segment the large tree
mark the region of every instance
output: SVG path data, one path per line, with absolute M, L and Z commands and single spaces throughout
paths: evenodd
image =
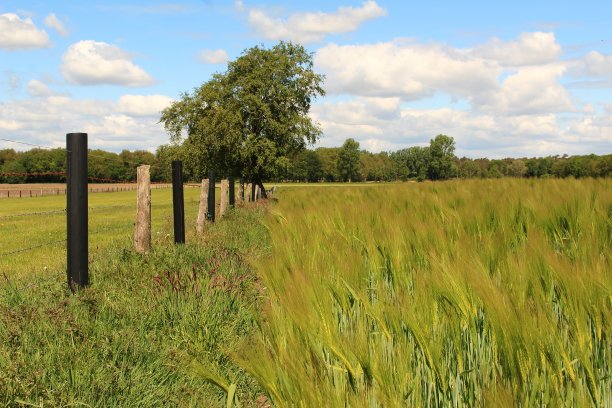
M 186 164 L 196 176 L 204 176 L 208 170 L 213 169 L 226 176 L 230 175 L 241 176 L 253 181 L 263 188 L 263 180 L 274 176 L 280 169 L 285 169 L 290 156 L 316 141 L 321 132 L 320 127 L 308 115 L 312 101 L 319 95 L 324 95 L 323 76 L 313 72 L 312 54 L 307 52 L 302 46 L 288 42 L 281 42 L 269 49 L 258 46 L 248 49 L 236 60 L 228 63 L 226 72 L 218 73 L 191 93 L 187 93 L 162 112 L 161 120 L 175 143 L 180 143 L 186 134 L 183 146 Z
M 430 140 L 429 153 L 429 160 L 428 175 L 431 180 L 441 180 L 450 178 L 456 175 L 456 168 L 454 150 L 455 152 L 455 143 L 454 138 L 441 134 Z
M 407 176 L 410 178 L 415 178 L 419 181 L 423 181 L 427 176 L 430 160 L 430 152 L 429 147 L 413 146 L 399 151 L 398 154 L 404 161 L 407 171 Z
M 360 154 L 359 143 L 353 139 L 351 137 L 345 141 L 338 154 L 337 163 L 338 172 L 343 181 L 355 181 L 359 179 Z

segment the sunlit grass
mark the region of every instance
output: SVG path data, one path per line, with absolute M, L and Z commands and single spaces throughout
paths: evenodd
M 612 180 L 489 180 L 379 186 L 373 188 L 279 189 L 279 203 L 268 218 L 273 254 L 258 266 L 269 297 L 259 336 L 234 355 L 279 406 L 590 406 L 612 406 L 612 364 L 610 335 L 612 324 Z
M 43 197 L 0 200 L 0 272 L 12 277 L 32 276 L 46 271 L 65 268 L 66 260 L 66 242 L 56 242 L 66 240 L 66 196 L 45 196 Z M 90 258 L 95 258 L 100 251 L 120 242 L 127 245 L 133 239 L 136 210 L 136 191 L 107 193 L 89 193 L 88 201 L 89 209 L 89 236 Z M 172 189 L 153 189 L 151 193 L 152 199 L 152 228 L 153 242 L 173 241 Z M 193 233 L 198 208 L 199 188 L 184 188 L 186 229 Z M 38 245 L 44 245 L 27 251 L 6 254 Z
M 104 235 L 92 234 L 90 241 L 90 285 L 73 293 L 67 288 L 63 253 L 53 255 L 54 248 L 46 248 L 44 254 L 61 266 L 38 273 L 39 258 L 19 258 L 0 275 L 0 407 L 28 406 L 45 407 L 208 407 L 227 406 L 227 393 L 202 376 L 202 366 L 214 372 L 236 390 L 234 397 L 241 401 L 265 400 L 265 395 L 253 378 L 228 357 L 255 330 L 261 295 L 256 275 L 247 261 L 268 252 L 267 232 L 260 222 L 266 206 L 257 204 L 230 211 L 224 219 L 206 227 L 202 235 L 188 234 L 185 245 L 174 245 L 171 233 L 170 208 L 155 191 L 153 197 L 154 231 L 169 232 L 168 237 L 155 238 L 152 250 L 146 255 L 137 254 L 133 249 L 131 226 L 134 208 L 117 207 L 100 209 L 90 212 L 90 231 L 106 227 Z M 90 196 L 96 205 L 128 205 L 135 197 L 113 193 L 102 196 Z M 65 216 L 40 220 L 49 231 L 63 228 Z M 187 205 L 187 230 L 193 232 L 196 204 Z M 20 275 L 14 274 L 18 260 L 31 263 L 34 274 L 23 268 Z M 186 190 L 186 203 L 190 202 L 194 193 Z M 32 206 L 36 200 L 21 202 Z M 11 240 L 3 235 L 3 242 Z

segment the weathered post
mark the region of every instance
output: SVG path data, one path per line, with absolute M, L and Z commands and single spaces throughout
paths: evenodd
M 229 176 L 229 204 L 231 208 L 235 208 L 235 180 L 233 176 Z
M 185 243 L 184 205 L 183 180 L 183 166 L 181 161 L 172 161 L 172 176 L 173 198 L 174 231 L 175 244 L 181 244 Z
M 256 187 L 257 187 L 256 183 L 251 183 L 251 192 L 250 190 L 251 197 L 251 201 L 254 202 L 257 200 L 256 193 Z
M 223 179 L 221 182 L 220 199 L 220 206 L 219 215 L 220 219 L 225 213 L 227 209 L 228 205 L 228 190 L 229 184 L 227 179 Z
M 238 190 L 237 205 L 240 206 L 244 201 L 244 184 L 243 180 L 240 180 L 238 186 Z
M 137 210 L 134 241 L 136 252 L 141 253 L 147 253 L 151 247 L 151 203 L 150 180 L 150 165 L 142 165 L 137 168 Z
M 259 185 L 257 185 L 255 191 L 255 200 L 258 201 L 261 199 L 261 190 Z
M 209 179 L 202 179 L 199 205 L 197 221 L 196 226 L 196 231 L 199 235 L 203 232 L 204 228 L 204 224 L 206 220 L 207 216 L 208 193 L 209 189 Z
M 87 159 L 87 133 L 67 133 L 66 138 L 67 162 L 67 271 L 68 286 L 71 290 L 75 290 L 75 286 L 83 287 L 89 284 L 88 267 L 88 209 L 87 176 L 88 172 Z
M 251 200 L 251 183 L 246 183 L 245 190 L 245 202 L 250 202 Z
M 208 203 L 208 207 L 207 218 L 209 221 L 214 223 L 215 219 L 215 173 L 213 169 L 209 173 L 209 182 Z

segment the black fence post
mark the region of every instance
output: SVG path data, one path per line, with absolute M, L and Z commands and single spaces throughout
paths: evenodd
M 66 189 L 67 193 L 67 276 L 69 288 L 74 291 L 77 287 L 83 287 L 89 285 L 88 264 L 88 190 L 87 182 L 88 178 L 87 153 L 87 133 L 68 133 L 66 137 L 67 165 Z
M 215 174 L 214 170 L 209 170 L 209 183 L 208 200 L 208 204 L 207 219 L 211 222 L 215 222 Z
M 235 180 L 233 176 L 229 176 L 229 204 L 231 208 L 235 207 Z
M 173 198 L 174 231 L 175 244 L 181 244 L 185 243 L 184 205 L 183 182 L 183 166 L 181 161 L 172 161 L 172 176 Z
M 257 183 L 253 182 L 251 184 L 251 193 L 250 191 L 251 197 L 251 202 L 255 202 L 256 198 L 255 196 L 256 194 L 256 184 Z

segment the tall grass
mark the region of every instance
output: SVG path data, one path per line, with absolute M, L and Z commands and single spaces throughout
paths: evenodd
M 272 242 L 272 257 L 257 265 L 268 295 L 259 335 L 233 357 L 254 376 L 277 406 L 551 406 L 612 406 L 612 181 L 606 180 L 489 180 L 347 188 L 305 188 L 280 191 L 280 201 L 266 220 Z
M 256 277 L 246 259 L 259 257 L 268 251 L 267 232 L 260 223 L 264 211 L 258 204 L 246 209 L 231 210 L 221 222 L 207 226 L 204 236 L 196 237 L 192 227 L 188 229 L 187 244 L 175 246 L 171 240 L 157 239 L 152 251 L 145 256 L 134 253 L 130 226 L 124 227 L 133 216 L 132 209 L 117 209 L 105 222 L 121 231 L 104 241 L 93 240 L 93 246 L 99 243 L 90 259 L 91 286 L 72 294 L 66 289 L 65 266 L 52 267 L 33 276 L 12 274 L 10 265 L 2 269 L 0 275 L 0 407 L 34 406 L 43 407 L 91 406 L 100 407 L 206 407 L 227 406 L 227 402 L 255 400 L 264 393 L 251 376 L 229 358 L 243 338 L 250 336 L 256 327 L 261 294 Z M 231 397 L 215 381 L 238 390 Z M 160 222 L 153 228 L 172 228 Z M 34 257 L 29 264 L 45 262 Z

